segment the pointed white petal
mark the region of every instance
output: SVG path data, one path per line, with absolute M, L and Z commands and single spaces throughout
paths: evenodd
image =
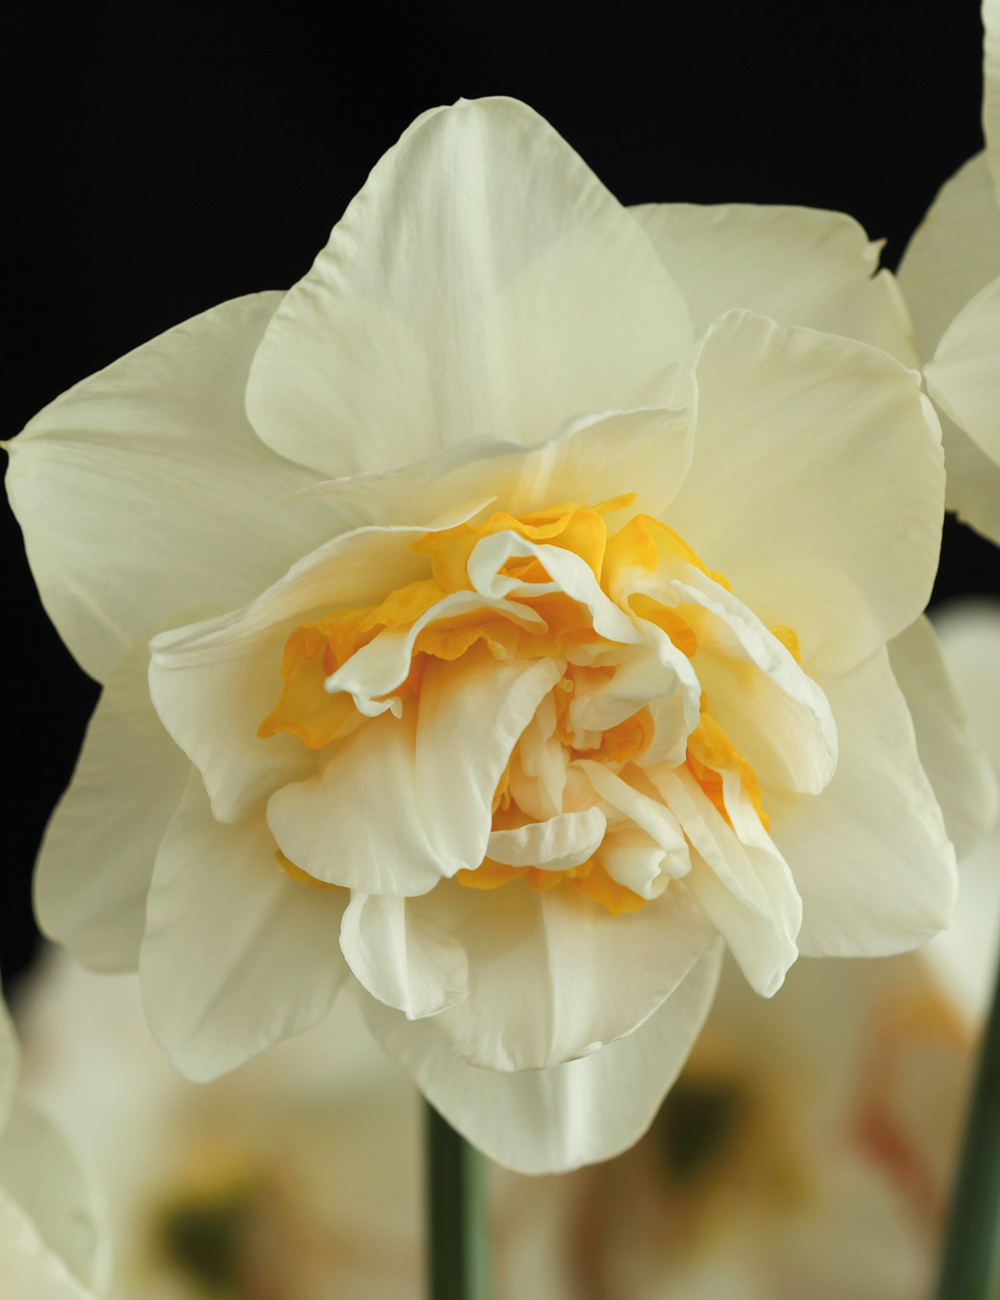
M 152 1030 L 177 1067 L 190 1078 L 201 1082 L 225 1072 L 282 1038 L 308 1029 L 325 1015 L 348 972 L 338 942 L 341 917 L 348 900 L 347 891 L 318 889 L 292 882 L 276 860 L 276 847 L 261 813 L 236 826 L 214 821 L 201 779 L 194 773 L 157 857 L 147 908 L 147 925 L 139 965 L 145 1011 Z
M 918 757 L 913 724 L 883 648 L 841 677 L 820 679 L 836 719 L 841 744 L 837 770 L 829 786 L 818 796 L 765 793 L 773 838 L 790 867 L 803 901 L 804 917 L 798 945 L 803 954 L 813 956 L 882 956 L 914 948 L 948 923 L 955 902 L 956 878 L 954 851 L 946 834 L 941 812 Z
M 422 117 L 378 163 L 309 272 L 286 296 L 255 357 L 247 391 L 247 410 L 260 436 L 281 453 L 336 475 L 393 468 L 466 440 L 538 442 L 571 414 L 627 407 L 635 390 L 682 353 L 692 333 L 685 303 L 639 226 L 548 124 L 517 100 L 497 98 L 465 101 Z
M 699 416 L 692 468 L 666 519 L 712 568 L 723 570 L 739 597 L 767 626 L 788 625 L 798 632 L 806 671 L 845 671 L 911 623 L 927 602 L 937 565 L 944 493 L 944 475 L 937 423 L 919 389 L 919 377 L 882 352 L 859 343 L 805 329 L 785 330 L 752 314 L 736 312 L 724 316 L 710 329 L 698 358 Z
M 9 446 L 8 492 L 24 533 L 32 570 L 50 618 L 86 671 L 103 681 L 125 651 L 177 610 L 208 602 L 234 608 L 278 578 L 293 560 L 352 523 L 355 515 L 332 502 L 292 500 L 296 492 L 316 481 L 316 475 L 277 456 L 257 438 L 244 413 L 243 392 L 250 360 L 282 295 L 267 292 L 227 302 L 172 329 L 81 382 L 43 410 Z
M 961 861 L 996 823 L 1000 804 L 997 780 L 987 756 L 980 745 L 952 685 L 931 624 L 924 616 L 888 644 L 890 665 L 912 716 L 920 760 L 940 805 L 947 831 Z M 995 648 L 1000 657 L 1000 637 Z
M 66 1138 L 45 1115 L 18 1097 L 0 1139 L 0 1185 L 28 1215 L 46 1245 L 84 1286 L 92 1286 L 102 1260 L 102 1209 Z M 3 1295 L 3 1277 L 0 1273 L 0 1295 Z M 0 1249 L 0 1258 L 6 1267 L 6 1257 Z
M 523 1173 L 557 1173 L 607 1159 L 632 1145 L 648 1127 L 699 1033 L 715 993 L 721 957 L 721 945 L 715 944 L 703 955 L 673 994 L 633 1033 L 580 1060 L 552 1068 L 507 1074 L 480 1069 L 455 1059 L 435 1020 L 411 1021 L 362 994 L 362 1007 L 367 1023 L 387 1052 L 411 1073 L 428 1099 L 465 1137 L 499 1163 Z
M 678 203 L 642 205 L 631 210 L 647 231 L 659 255 L 686 297 L 698 335 L 720 314 L 743 307 L 786 326 L 805 326 L 870 343 L 910 366 L 917 365 L 911 327 L 890 272 L 877 270 L 880 244 L 869 241 L 862 227 L 847 214 L 804 207 L 744 204 L 703 205 Z
M 616 916 L 568 885 L 537 894 L 518 880 L 491 891 L 472 890 L 453 883 L 441 886 L 440 906 L 454 909 L 450 923 L 454 936 L 464 944 L 469 960 L 469 998 L 433 1020 L 459 1057 L 481 1067 L 503 1071 L 542 1069 L 583 1056 L 635 1029 L 673 992 L 717 933 L 679 883 L 635 913 Z
M 434 1015 L 468 997 L 468 965 L 464 947 L 435 923 L 434 908 L 426 899 L 409 899 L 397 896 L 354 893 L 344 916 L 341 929 L 341 948 L 356 978 L 372 996 L 404 1013 L 410 1020 Z
M 1000 466 L 1000 276 L 977 294 L 950 324 L 925 370 L 928 391 L 941 408 L 974 439 L 980 448 Z M 996 505 L 997 516 L 1000 520 L 1000 501 Z
M 67 946 L 84 965 L 101 971 L 135 970 L 145 925 L 146 899 L 157 851 L 182 796 L 192 765 L 162 726 L 149 698 L 147 683 L 148 650 L 142 642 L 125 656 L 110 676 L 88 728 L 71 784 L 58 804 L 46 832 L 36 868 L 35 903 L 41 926 L 50 937 Z

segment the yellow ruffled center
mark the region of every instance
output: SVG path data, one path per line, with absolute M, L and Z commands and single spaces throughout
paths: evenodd
M 367 722 L 348 692 L 328 693 L 326 680 L 385 629 L 408 627 L 451 593 L 474 590 L 467 566 L 475 546 L 485 537 L 505 530 L 532 542 L 571 551 L 587 563 L 607 596 L 617 589 L 619 576 L 628 569 L 655 570 L 665 553 L 691 564 L 729 591 L 724 575 L 708 569 L 691 547 L 673 530 L 652 516 L 638 515 L 609 537 L 603 516 L 631 505 L 634 493 L 593 505 L 567 501 L 517 518 L 500 510 L 482 524 L 467 523 L 427 534 L 410 544 L 411 551 L 430 560 L 431 576 L 392 591 L 378 604 L 341 609 L 296 628 L 286 642 L 281 669 L 284 684 L 278 703 L 257 730 L 261 739 L 288 731 L 313 750 L 322 748 Z M 526 596 L 521 588 L 515 600 L 544 619 L 545 630 L 527 629 L 491 608 L 430 621 L 415 637 L 407 678 L 384 699 L 403 699 L 420 693 L 427 657 L 453 662 L 481 640 L 497 660 L 563 656 L 584 645 L 612 649 L 621 644 L 605 640 L 593 629 L 591 611 L 561 591 Z M 645 752 L 653 738 L 654 725 L 647 705 L 601 735 L 597 746 L 578 750 L 567 720 L 574 699 L 615 675 L 615 668 L 569 665 L 556 688 L 556 735 L 570 759 L 585 758 L 621 766 Z M 485 860 L 477 868 L 457 871 L 459 884 L 490 890 L 520 877 L 532 890 L 545 891 L 566 883 L 591 897 L 614 914 L 639 910 L 647 900 L 614 880 L 594 858 L 562 872 Z M 725 819 L 729 820 L 722 794 L 722 771 L 737 768 L 745 789 L 766 826 L 757 774 L 708 711 L 703 695 L 700 722 L 688 738 L 686 767 Z M 679 611 L 643 594 L 633 594 L 628 601 L 631 612 L 664 630 L 676 648 L 691 659 L 699 649 L 696 631 Z M 510 762 L 493 799 L 493 830 L 516 829 L 534 820 L 519 808 L 510 791 Z M 537 557 L 512 557 L 499 572 L 524 584 L 551 584 L 551 577 Z M 280 853 L 280 863 L 295 881 L 324 886 Z M 798 660 L 798 641 L 792 628 L 770 629 Z

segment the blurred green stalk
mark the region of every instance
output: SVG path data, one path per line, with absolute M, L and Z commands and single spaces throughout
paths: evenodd
M 428 1300 L 491 1300 L 492 1284 L 486 1159 L 448 1124 L 428 1102 L 426 1106 L 427 1250 Z
M 967 1121 L 964 1144 L 953 1194 L 938 1283 L 937 1300 L 996 1300 L 1000 1295 L 1000 968 L 990 1017 L 986 1026 L 976 1080 Z

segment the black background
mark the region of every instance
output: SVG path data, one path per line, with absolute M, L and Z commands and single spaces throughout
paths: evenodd
M 523 98 L 546 116 L 623 201 L 789 202 L 850 211 L 874 237 L 887 238 L 883 261 L 893 267 L 938 187 L 981 144 L 981 31 L 976 0 L 875 0 L 863 5 L 657 3 L 557 4 L 507 1 L 503 4 L 326 5 L 309 21 L 287 6 L 264 20 L 214 7 L 209 18 L 170 4 L 109 8 L 72 23 L 39 6 L 7 17 L 3 81 L 9 142 L 5 212 L 14 219 L 5 248 L 6 369 L 2 404 L 4 438 L 66 387 L 158 332 L 222 300 L 259 289 L 285 287 L 301 276 L 372 165 L 419 111 L 458 98 L 503 93 Z M 15 522 L 4 512 L 3 853 L 0 869 L 0 961 L 6 982 L 29 962 L 37 941 L 30 910 L 30 868 L 46 818 L 68 778 L 97 689 L 66 653 L 38 603 Z M 1000 591 L 1000 552 L 949 520 L 936 599 L 972 591 Z

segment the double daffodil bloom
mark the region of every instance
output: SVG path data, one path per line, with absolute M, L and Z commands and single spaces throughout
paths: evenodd
M 47 608 L 82 664 L 107 684 L 72 785 L 49 827 L 36 892 L 44 927 L 97 969 L 139 967 L 149 1024 L 182 1071 L 205 1080 L 322 1018 L 342 986 L 350 985 L 374 1034 L 453 1124 L 503 1164 L 537 1173 L 602 1159 L 636 1140 L 680 1068 L 710 1006 L 724 944 L 758 993 L 772 995 L 797 955 L 875 955 L 912 948 L 948 922 L 956 880 L 949 831 L 962 844 L 982 831 L 988 779 L 970 750 L 922 611 L 935 571 L 945 491 L 938 421 L 920 390 L 905 313 L 863 232 L 846 217 L 791 208 L 653 206 L 626 211 L 551 128 L 523 104 L 498 98 L 433 110 L 419 118 L 375 168 L 307 275 L 293 289 L 228 302 L 156 339 L 58 399 L 14 443 L 9 485 Z

